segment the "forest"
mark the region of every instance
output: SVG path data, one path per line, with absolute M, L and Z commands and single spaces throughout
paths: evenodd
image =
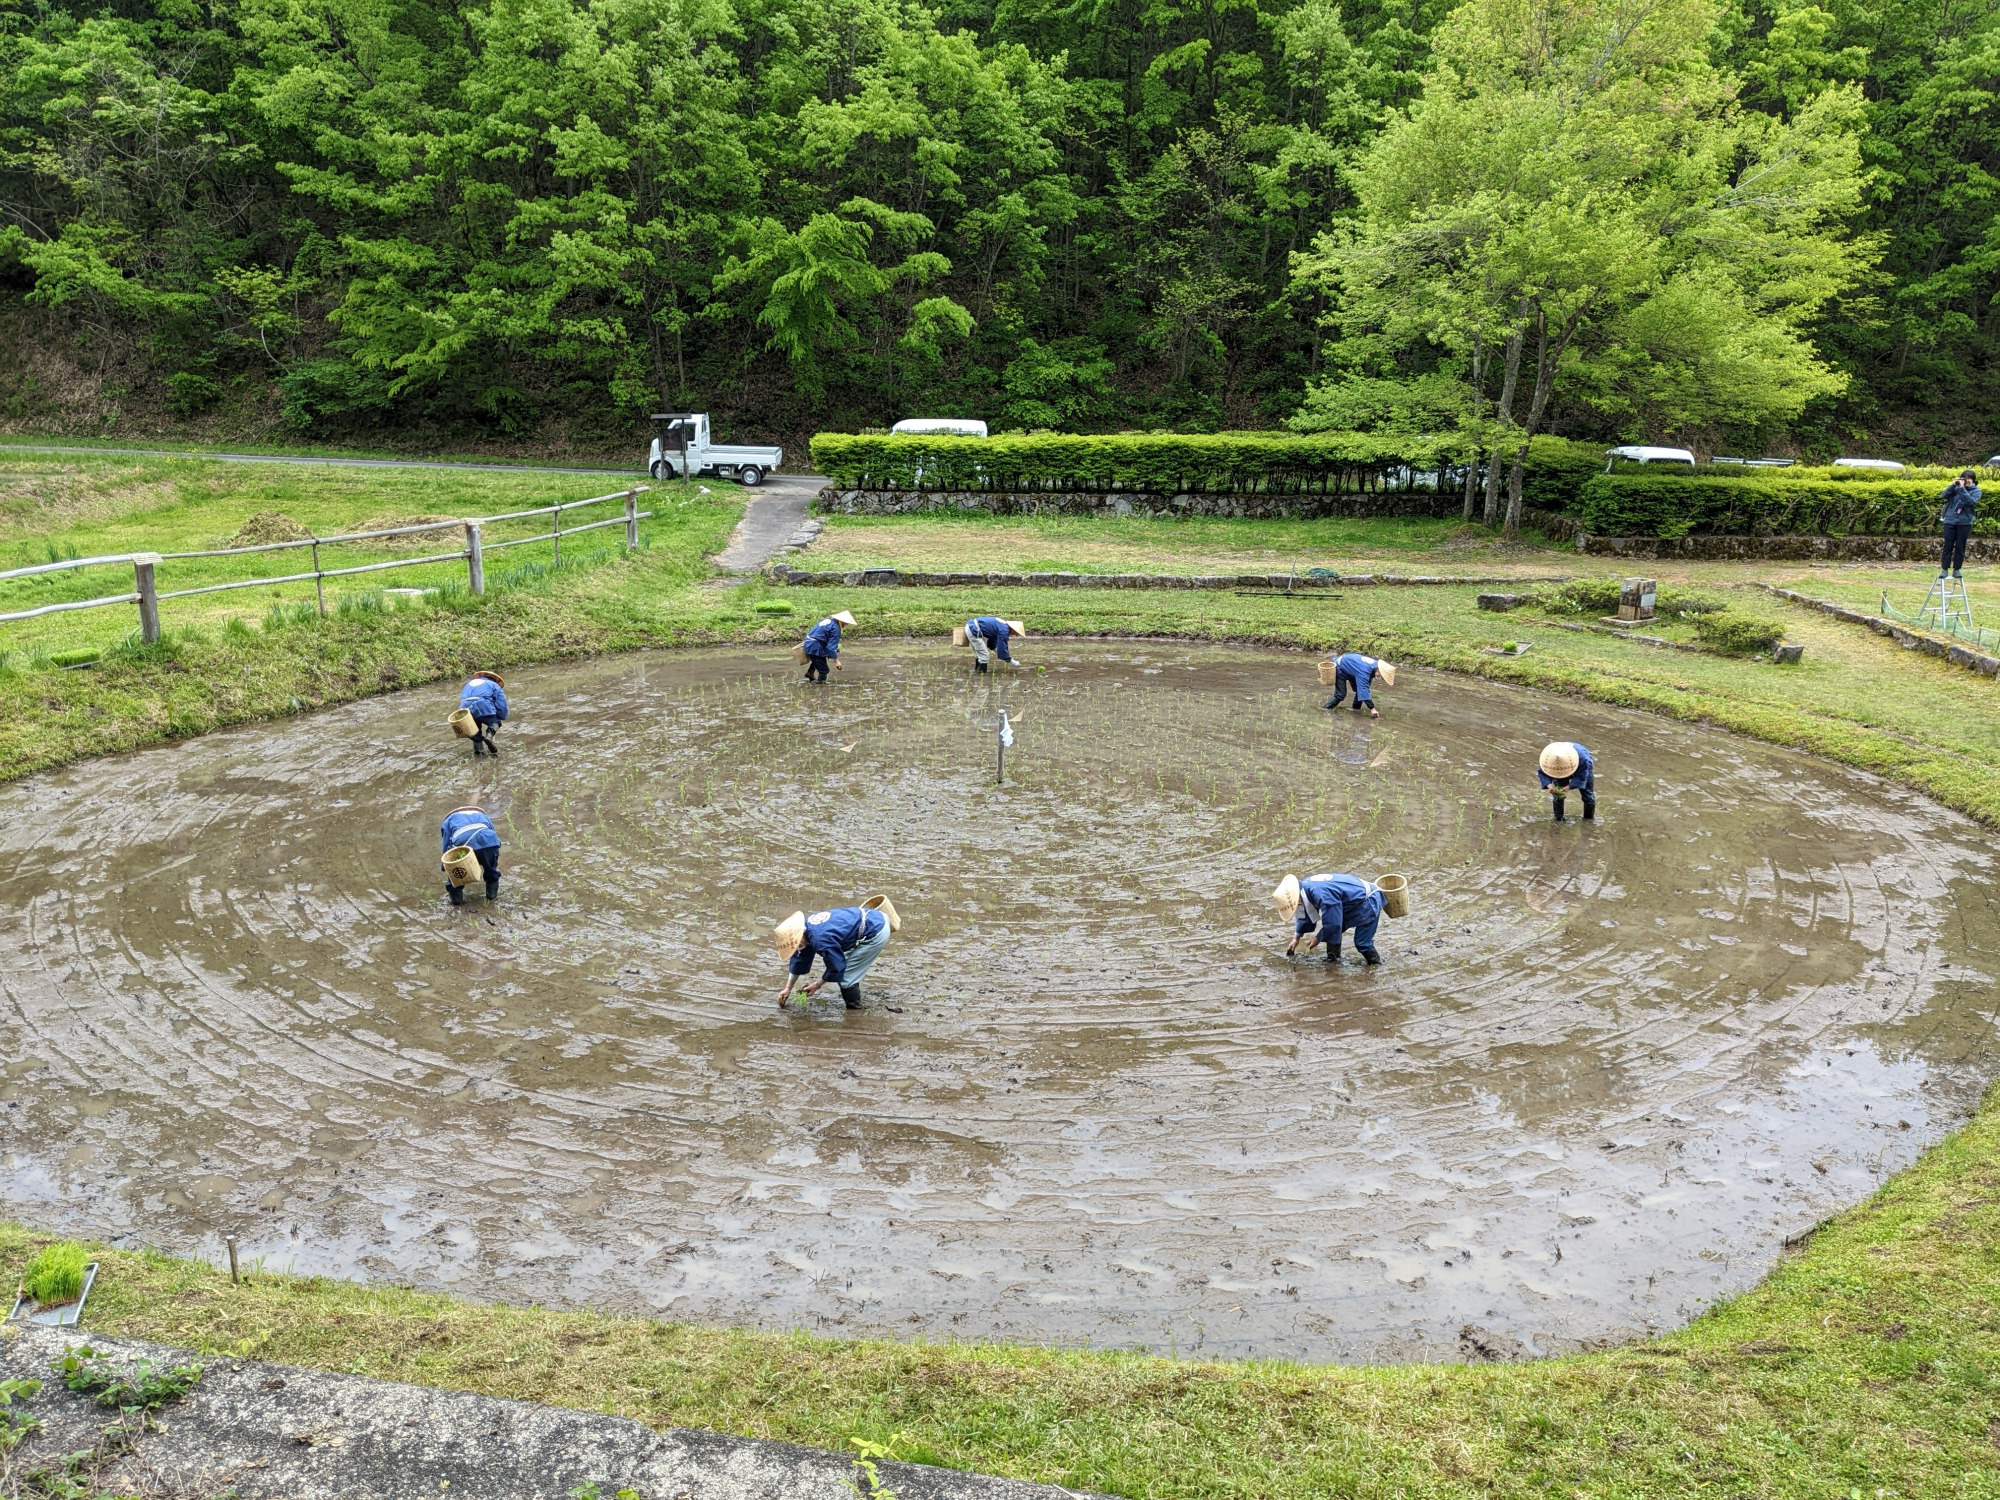
M 982 416 L 998 430 L 1460 432 L 1479 445 L 1547 433 L 1827 455 L 1844 448 L 1960 460 L 1991 451 L 2000 392 L 1990 346 L 2000 283 L 2000 0 L 939 0 L 74 0 L 69 6 L 6 0 L 0 28 L 0 406 L 8 426 L 288 433 L 300 441 L 478 441 L 619 448 L 659 409 L 712 410 L 725 440 L 786 440 L 922 415 Z

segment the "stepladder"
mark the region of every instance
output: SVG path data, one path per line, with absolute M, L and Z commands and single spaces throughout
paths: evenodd
M 1918 624 L 1931 625 L 1946 633 L 1969 633 L 1973 627 L 1969 598 L 1962 578 L 1940 574 L 1932 583 L 1917 616 Z

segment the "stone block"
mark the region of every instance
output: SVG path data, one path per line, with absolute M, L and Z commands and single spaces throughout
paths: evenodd
M 1482 593 L 1477 596 L 1477 609 L 1495 612 L 1506 612 L 1516 608 L 1527 602 L 1529 596 L 1524 594 L 1502 593 Z

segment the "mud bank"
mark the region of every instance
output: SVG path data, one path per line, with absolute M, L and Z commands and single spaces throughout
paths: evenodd
M 1719 733 L 1410 669 L 1377 724 L 1323 712 L 1307 658 L 1224 648 L 1030 643 L 1046 674 L 971 681 L 961 658 L 859 643 L 830 689 L 807 689 L 778 652 L 640 656 L 521 672 L 503 758 L 474 764 L 442 725 L 455 695 L 426 690 L 70 769 L 0 791 L 2 1192 L 16 1214 L 210 1254 L 225 1232 L 276 1268 L 375 1275 L 483 1296 L 829 1332 L 951 1335 L 1311 1358 L 1501 1357 L 1585 1346 L 1675 1324 L 1763 1273 L 1787 1235 L 1864 1195 L 1962 1117 L 1988 1075 L 2000 918 L 1982 833 L 1970 822 L 1878 780 Z M 869 1009 L 778 1013 L 772 921 L 883 889 L 907 920 L 869 980 Z M 1289 960 L 1263 897 L 1281 873 L 1408 873 L 1416 910 L 1383 930 L 1384 970 Z M 438 817 L 472 799 L 494 811 L 506 843 L 503 901 L 448 909 L 435 872 Z M 1603 779 L 1601 823 L 1553 827 L 1531 776 L 1535 749 L 1555 734 L 1589 743 Z M 1020 716 L 1005 786 L 994 786 L 990 724 L 1002 702 Z

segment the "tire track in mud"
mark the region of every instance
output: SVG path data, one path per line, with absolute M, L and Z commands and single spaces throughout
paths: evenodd
M 523 672 L 501 759 L 473 763 L 443 730 L 448 693 L 419 692 L 75 768 L 0 791 L 0 1044 L 8 1193 L 20 1213 L 188 1248 L 228 1231 L 281 1266 L 379 1274 L 476 1293 L 852 1332 L 930 1332 L 1307 1357 L 1451 1357 L 1467 1324 L 1553 1351 L 1675 1323 L 1761 1272 L 1786 1232 L 1864 1194 L 1961 1115 L 1988 1074 L 1999 914 L 1976 827 L 1871 777 L 1682 724 L 1412 670 L 1374 723 L 1324 711 L 1300 657 L 1149 642 L 1030 645 L 1044 672 L 975 679 L 943 652 L 857 643 L 831 688 L 799 684 L 789 661 L 726 653 L 634 657 Z M 890 891 L 907 921 L 868 981 L 869 1010 L 778 1012 L 769 926 L 793 908 L 840 903 Z M 1289 960 L 1264 896 L 1282 873 L 1408 873 L 1413 915 L 1384 923 L 1382 971 Z M 443 811 L 478 800 L 505 839 L 503 901 L 445 907 L 432 842 Z M 1547 737 L 1589 742 L 1604 779 L 1600 825 L 1551 827 L 1531 767 Z M 1018 716 L 1005 786 L 993 785 L 993 725 L 1002 706 Z

